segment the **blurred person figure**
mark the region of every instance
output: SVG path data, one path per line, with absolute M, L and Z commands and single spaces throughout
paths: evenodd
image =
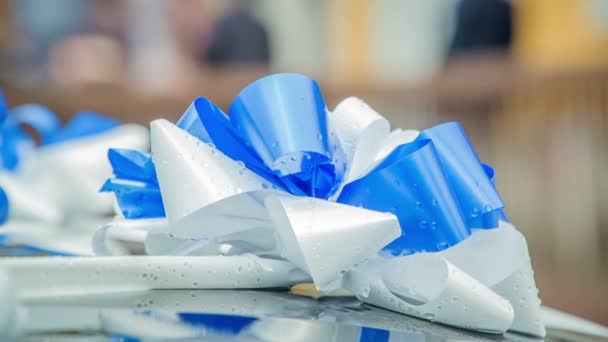
M 505 0 L 461 0 L 458 5 L 456 13 L 456 27 L 450 50 L 450 55 L 455 55 L 463 53 L 503 50 L 509 50 L 511 45 L 512 37 L 512 8 L 510 3 Z
M 25 74 L 14 78 L 21 81 L 31 75 L 35 76 L 33 83 L 38 84 L 47 80 L 54 85 L 70 87 L 84 83 L 92 83 L 113 80 L 121 74 L 121 69 L 123 62 L 124 42 L 121 14 L 121 0 L 93 0 L 89 1 L 77 0 L 13 0 L 10 5 L 14 15 L 14 56 L 11 60 L 15 68 L 22 67 Z
M 203 61 L 214 67 L 230 65 L 245 64 L 257 64 L 266 65 L 270 64 L 270 48 L 269 35 L 267 30 L 261 22 L 255 18 L 251 11 L 248 1 L 244 0 L 238 0 L 233 3 L 232 8 L 218 21 L 213 30 L 210 43 L 204 56 L 202 56 Z
M 48 71 L 52 82 L 57 85 L 65 87 L 76 87 L 88 84 L 111 83 L 121 81 L 123 77 L 126 64 L 126 51 L 127 47 L 123 13 L 124 9 L 122 0 L 92 0 L 87 2 L 82 24 L 71 32 L 67 33 L 50 48 L 48 58 Z
M 55 43 L 67 34 L 74 31 L 82 25 L 87 4 L 84 0 L 56 0 L 52 1 L 40 0 L 12 0 L 9 4 L 9 8 L 12 14 L 11 28 L 7 56 L 7 71 L 14 72 L 23 72 L 18 77 L 14 77 L 16 82 L 22 82 L 26 79 L 36 83 L 47 79 L 46 66 L 49 51 Z

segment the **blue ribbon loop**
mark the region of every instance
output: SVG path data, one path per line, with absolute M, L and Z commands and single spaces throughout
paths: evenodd
M 499 212 L 505 205 L 493 185 L 468 139 L 461 125 L 456 122 L 448 122 L 423 131 L 417 139 L 431 139 L 436 149 L 447 178 L 455 193 L 468 225 L 473 228 L 492 228 L 498 225 Z
M 70 122 L 63 128 L 57 115 L 47 107 L 39 104 L 25 104 L 8 109 L 3 95 L 0 92 L 0 167 L 12 171 L 16 169 L 23 154 L 27 150 L 32 148 L 36 145 L 34 139 L 22 128 L 29 125 L 40 137 L 41 145 L 49 145 L 68 141 L 101 133 L 120 125 L 118 121 L 92 112 L 81 112 L 74 116 Z
M 470 235 L 451 186 L 447 179 L 432 141 L 427 139 L 423 139 L 399 146 L 379 165 L 366 176 L 345 186 L 339 198 L 338 202 L 380 211 L 390 212 L 396 215 L 404 234 L 384 248 L 393 255 L 410 254 L 416 252 L 431 251 L 439 251 L 456 244 Z
M 450 122 L 423 131 L 413 143 L 399 146 L 379 165 L 366 176 L 361 179 L 347 185 L 337 201 L 376 210 L 393 212 L 398 218 L 404 234 L 384 249 L 394 255 L 399 255 L 427 251 L 439 251 L 454 245 L 467 238 L 473 228 L 492 228 L 497 227 L 503 203 L 492 183 L 493 171 L 489 166 L 484 169 L 459 123 Z
M 114 174 L 116 178 L 108 179 L 101 189 L 102 192 L 114 192 L 123 216 L 131 219 L 142 218 L 165 217 L 164 208 L 155 169 L 150 155 L 141 151 L 121 149 L 110 149 L 108 152 L 108 158 L 111 164 Z
M 203 142 L 214 145 L 225 154 L 234 160 L 240 160 L 250 169 L 277 186 L 282 187 L 280 180 L 269 171 L 264 165 L 260 158 L 245 145 L 232 125 L 227 115 L 218 107 L 206 98 L 200 97 L 194 101 L 177 123 L 177 126 L 185 130 Z
M 35 147 L 35 142 L 31 136 L 22 128 L 23 124 L 29 126 L 37 132 L 43 142 L 54 132 L 60 129 L 60 123 L 58 117 L 51 110 L 44 106 L 35 104 L 28 104 L 18 106 L 8 111 L 0 127 L 0 141 L 1 167 L 11 171 L 16 169 L 23 153 L 29 149 Z
M 256 152 L 271 171 L 278 176 L 290 191 L 320 198 L 327 198 L 333 193 L 342 179 L 344 172 L 344 167 L 337 168 L 333 158 L 334 152 L 342 151 L 337 139 L 330 141 L 326 105 L 318 85 L 314 80 L 302 75 L 285 73 L 267 76 L 254 82 L 241 91 L 234 101 L 230 109 L 231 122 L 247 146 Z

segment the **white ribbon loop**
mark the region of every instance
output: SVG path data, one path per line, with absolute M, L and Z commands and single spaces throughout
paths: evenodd
M 515 317 L 511 330 L 520 332 L 535 336 L 544 337 L 546 333 L 541 316 L 540 303 L 532 269 L 526 241 L 522 234 L 509 223 L 501 221 L 499 228 L 488 230 L 482 229 L 476 230 L 470 238 L 451 248 L 441 252 L 446 258 L 476 279 L 509 301 L 515 310 Z
M 340 285 L 338 281 L 342 275 L 367 258 L 376 255 L 381 248 L 399 236 L 401 232 L 397 219 L 394 215 L 307 197 L 279 196 L 267 197 L 265 203 L 273 220 L 278 237 L 281 255 L 310 274 L 317 288 L 329 292 Z
M 508 302 L 437 254 L 431 253 L 423 253 L 404 257 L 400 257 L 389 260 L 378 258 L 366 263 L 349 274 L 345 281 L 354 285 L 353 288 L 360 292 L 355 294 L 363 301 L 399 312 L 450 325 L 494 333 L 504 332 L 510 327 L 513 320 L 513 310 Z
M 243 164 L 231 159 L 215 148 L 198 140 L 188 133 L 166 120 L 156 120 L 151 123 L 151 145 L 164 205 L 169 222 L 171 232 L 174 236 L 184 238 L 212 238 L 230 233 L 268 226 L 266 211 L 261 200 L 254 194 L 247 194 L 255 191 L 262 192 L 272 188 L 266 180 L 246 168 Z
M 338 104 L 333 112 L 328 116 L 330 124 L 336 131 L 342 145 L 347 158 L 347 172 L 343 183 L 346 184 L 363 176 L 363 172 L 369 168 L 369 165 L 383 141 L 390 134 L 390 124 L 384 117 L 379 114 L 363 101 L 356 97 L 349 97 Z

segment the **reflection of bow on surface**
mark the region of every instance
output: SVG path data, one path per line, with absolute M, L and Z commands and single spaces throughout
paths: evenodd
M 513 321 L 513 308 L 498 295 L 436 253 L 459 245 L 477 229 L 498 228 L 504 204 L 493 186 L 493 170 L 480 162 L 459 123 L 447 123 L 421 132 L 397 130 L 391 131 L 388 121 L 355 97 L 345 100 L 333 112 L 329 112 L 316 82 L 304 76 L 295 74 L 277 74 L 260 79 L 242 90 L 231 106 L 229 117 L 206 98 L 197 98 L 176 125 L 162 119 L 151 123 L 152 166 L 151 157 L 134 151 L 111 151 L 109 157 L 117 177 L 108 181 L 103 189 L 116 192 L 123 214 L 128 218 L 167 217 L 168 227 L 164 241 L 176 247 L 167 253 L 186 254 L 193 252 L 192 239 L 197 240 L 198 254 L 238 254 L 247 252 L 264 256 L 285 258 L 309 274 L 317 287 L 326 291 L 345 285 L 362 299 L 394 310 L 449 324 L 494 332 L 507 330 Z

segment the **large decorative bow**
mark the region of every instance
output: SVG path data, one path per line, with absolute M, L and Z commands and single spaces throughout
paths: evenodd
M 357 161 L 369 169 L 366 174 L 359 175 L 359 179 L 343 182 L 348 165 L 352 165 L 355 152 L 369 148 L 366 133 L 367 126 L 353 129 L 351 121 L 384 120 L 366 112 L 358 118 L 351 117 L 348 108 L 329 114 L 317 83 L 303 76 L 294 74 L 278 74 L 261 79 L 243 90 L 232 105 L 229 117 L 206 98 L 197 98 L 176 125 L 202 141 L 213 146 L 232 159 L 238 161 L 276 187 L 297 196 L 308 196 L 325 199 L 337 198 L 337 202 L 395 214 L 402 229 L 402 236 L 384 248 L 394 255 L 443 250 L 467 238 L 473 228 L 497 228 L 500 210 L 504 205 L 469 142 L 459 123 L 448 123 L 421 132 L 413 142 L 404 141 L 377 165 L 370 167 L 374 160 Z M 124 216 L 130 218 L 164 216 L 161 197 L 157 195 L 156 173 L 149 155 L 136 151 L 111 150 L 108 156 L 117 177 L 108 181 L 102 191 L 116 191 Z M 131 187 L 142 187 L 130 202 L 124 196 Z M 375 133 L 374 139 L 390 138 L 387 124 L 383 132 Z M 346 154 L 342 145 L 350 145 Z
M 192 240 L 199 241 L 199 254 L 217 254 L 221 248 L 209 249 L 209 245 L 230 246 L 229 254 L 255 253 L 261 256 L 286 259 L 308 273 L 318 288 L 328 291 L 340 287 L 347 287 L 363 300 L 401 312 L 454 325 L 495 332 L 507 330 L 513 322 L 513 306 L 488 288 L 494 284 L 482 283 L 447 260 L 441 252 L 457 249 L 481 228 L 509 235 L 518 234 L 505 220 L 502 213 L 503 203 L 494 186 L 493 170 L 480 162 L 460 125 L 454 121 L 422 131 L 390 130 L 389 122 L 359 99 L 351 98 L 344 101 L 332 112 L 328 111 L 317 83 L 306 76 L 295 74 L 275 74 L 258 80 L 241 91 L 232 104 L 229 116 L 206 98 L 197 98 L 175 125 L 163 119 L 151 122 L 152 156 L 136 151 L 112 150 L 108 154 L 116 177 L 107 181 L 102 190 L 115 192 L 123 214 L 127 219 L 167 217 L 168 227 L 165 241 L 187 241 L 189 252 L 177 250 L 171 253 L 187 254 L 193 251 Z M 513 272 L 492 278 L 498 282 Z

